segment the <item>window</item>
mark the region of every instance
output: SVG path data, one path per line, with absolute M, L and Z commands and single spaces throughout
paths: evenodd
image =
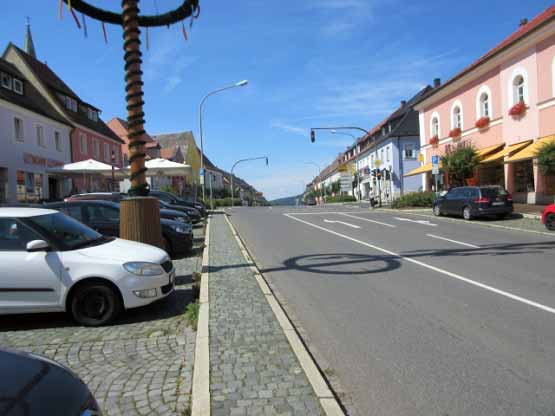
M 412 144 L 405 144 L 404 147 L 404 158 L 407 159 L 416 159 L 415 145 L 411 143 Z
M 36 125 L 36 132 L 37 144 L 42 147 L 46 147 L 46 144 L 44 138 L 44 131 L 43 126 L 39 125 Z
M 456 106 L 453 110 L 452 116 L 453 116 L 452 124 L 453 128 L 457 128 L 462 129 L 462 119 L 461 110 L 459 106 Z
M 386 161 L 388 162 L 390 161 L 391 153 L 391 148 L 389 145 L 386 149 Z
M 111 160 L 110 153 L 110 147 L 108 143 L 104 143 L 104 159 L 105 161 L 109 161 Z
M 88 219 L 91 223 L 98 222 L 106 221 L 110 221 L 119 222 L 120 218 L 119 210 L 115 208 L 111 207 L 102 206 L 98 206 L 92 205 L 94 206 L 88 206 L 85 208 L 87 213 Z
M 481 94 L 480 99 L 480 117 L 489 117 L 490 115 L 490 99 L 488 94 L 484 92 L 484 93 Z
M 72 217 L 77 220 L 81 222 L 85 222 L 82 213 L 82 207 L 79 205 L 68 205 L 60 208 L 60 211 L 67 215 Z
M 118 150 L 117 146 L 113 146 L 112 153 L 113 151 L 114 157 L 114 163 L 117 164 L 119 163 Z
M 128 155 L 129 154 L 125 153 L 123 155 L 124 162 L 124 166 L 128 166 L 129 164 Z
M 20 95 L 23 95 L 23 83 L 21 80 L 14 78 L 13 81 L 13 91 Z
M 0 72 L 0 80 L 2 87 L 11 90 L 12 88 L 12 78 L 11 76 L 7 74 L 2 72 L 1 74 Z
M 54 133 L 54 138 L 55 146 L 56 150 L 61 152 L 62 150 L 61 136 L 60 132 L 56 131 Z
M 14 118 L 14 136 L 17 141 L 24 141 L 24 136 L 23 123 L 22 119 L 15 117 Z
M 95 159 L 99 159 L 100 155 L 100 144 L 98 140 L 97 139 L 93 139 L 93 156 Z
M 81 154 L 86 154 L 87 152 L 87 139 L 85 134 L 84 133 L 80 133 L 79 138 L 80 150 Z
M 42 240 L 43 238 L 27 227 L 19 223 L 14 218 L 0 218 L 0 251 L 22 251 L 26 250 L 27 243 L 34 240 Z
M 515 104 L 519 102 L 525 102 L 525 81 L 523 76 L 522 75 L 518 75 L 514 78 L 513 83 L 513 101 Z
M 98 121 L 98 112 L 95 110 L 89 107 L 87 107 L 87 115 L 90 120 L 94 121 Z
M 77 101 L 67 96 L 63 96 L 63 99 L 65 107 L 70 110 L 74 112 L 77 112 Z
M 383 164 L 384 158 L 384 150 L 382 147 L 380 154 L 381 156 L 380 160 Z

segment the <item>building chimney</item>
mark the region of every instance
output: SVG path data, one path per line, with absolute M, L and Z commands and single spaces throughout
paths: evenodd
M 524 25 L 528 24 L 528 19 L 526 18 L 524 18 L 520 20 L 519 27 L 526 26 Z
M 433 84 L 434 88 L 436 88 L 440 86 L 441 84 L 441 80 L 440 78 L 436 78 L 433 80 Z
M 406 102 L 405 100 L 401 100 L 400 104 L 402 109 L 404 106 L 405 108 Z

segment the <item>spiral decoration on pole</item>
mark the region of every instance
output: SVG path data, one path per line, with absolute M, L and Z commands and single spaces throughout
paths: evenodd
M 186 0 L 176 9 L 167 13 L 153 16 L 139 16 L 139 0 L 121 0 L 122 13 L 120 14 L 100 9 L 89 4 L 83 0 L 63 0 L 68 6 L 82 13 L 102 22 L 122 25 L 123 29 L 125 71 L 127 115 L 129 144 L 130 180 L 131 186 L 128 192 L 132 196 L 147 196 L 149 192 L 149 186 L 146 180 L 145 154 L 145 137 L 146 133 L 144 129 L 145 120 L 143 92 L 142 70 L 141 72 L 142 59 L 140 35 L 140 26 L 147 27 L 169 25 L 190 17 L 197 18 L 200 11 L 198 0 Z

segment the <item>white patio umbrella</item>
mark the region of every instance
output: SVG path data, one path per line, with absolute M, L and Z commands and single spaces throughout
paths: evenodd
M 191 173 L 191 166 L 171 161 L 166 159 L 160 158 L 157 158 L 145 161 L 145 167 L 148 169 L 146 173 L 147 176 L 182 176 Z M 129 167 L 126 167 L 124 171 L 129 172 Z
M 112 171 L 112 166 L 92 159 L 81 161 L 47 169 L 47 173 L 54 173 L 67 174 L 71 173 L 80 174 L 102 174 L 111 175 Z M 115 167 L 114 170 L 119 172 L 119 168 Z

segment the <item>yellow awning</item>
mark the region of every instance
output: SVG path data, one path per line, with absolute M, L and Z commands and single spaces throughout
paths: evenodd
M 432 162 L 425 164 L 415 169 L 404 175 L 404 177 L 413 176 L 424 173 L 427 173 L 432 171 Z
M 533 140 L 528 140 L 523 142 L 522 142 L 511 145 L 500 150 L 483 159 L 480 163 L 488 163 L 497 161 L 504 158 L 506 156 L 518 151 L 531 144 Z
M 518 161 L 535 158 L 537 153 L 544 144 L 550 142 L 555 142 L 555 135 L 551 135 L 539 139 L 512 156 L 506 161 L 509 163 L 518 162 Z
M 488 147 L 481 149 L 477 150 L 476 153 L 478 157 L 478 158 L 482 158 L 497 150 L 498 150 L 504 146 L 504 144 L 498 144 L 496 145 L 488 146 Z

